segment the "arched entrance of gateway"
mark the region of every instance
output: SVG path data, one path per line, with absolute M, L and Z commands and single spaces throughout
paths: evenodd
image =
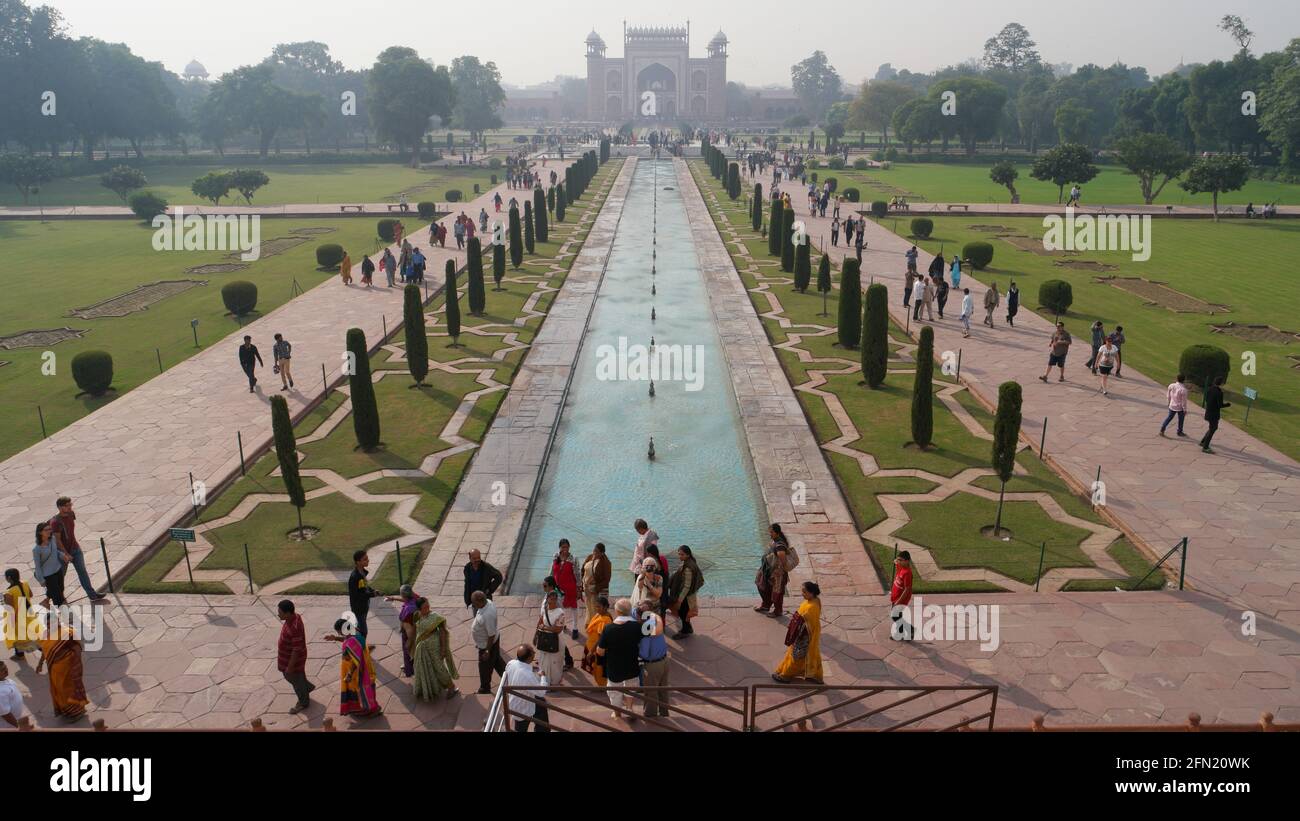
M 637 116 L 643 116 L 643 102 L 647 91 L 655 93 L 656 117 L 675 117 L 677 110 L 677 78 L 672 70 L 660 63 L 654 63 L 642 70 L 637 76 L 638 104 Z

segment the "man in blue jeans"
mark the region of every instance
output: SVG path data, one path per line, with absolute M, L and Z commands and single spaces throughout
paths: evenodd
M 68 497 L 59 497 L 56 502 L 58 514 L 49 521 L 52 531 L 52 535 L 62 550 L 70 555 L 81 584 L 92 602 L 102 601 L 106 596 L 97 592 L 89 577 L 83 553 L 75 535 L 75 516 L 72 499 Z

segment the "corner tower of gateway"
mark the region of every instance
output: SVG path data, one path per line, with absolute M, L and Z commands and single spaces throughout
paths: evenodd
M 690 25 L 681 26 L 624 28 L 624 52 L 622 57 L 607 57 L 605 40 L 594 30 L 586 38 L 588 100 L 588 120 L 621 124 L 628 121 L 676 123 L 681 117 L 703 122 L 724 122 L 726 118 L 727 55 L 728 39 L 721 30 L 707 44 L 705 58 L 690 57 Z M 647 90 L 655 93 L 657 110 L 654 116 L 644 116 L 639 103 Z

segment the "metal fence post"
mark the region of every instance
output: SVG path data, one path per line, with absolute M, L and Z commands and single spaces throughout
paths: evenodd
M 160 353 L 160 349 L 156 348 L 156 355 L 158 363 L 159 371 L 160 374 L 164 372 Z
M 249 585 L 249 594 L 253 594 L 253 579 L 251 569 L 251 562 L 249 552 L 248 543 L 243 544 L 246 562 L 246 568 Z
M 1046 541 L 1043 541 L 1040 550 L 1040 559 L 1036 576 L 1035 585 L 1035 592 L 1039 592 L 1039 587 L 1042 575 L 1042 569 L 1044 561 Z
M 963 349 L 959 348 L 958 355 L 957 365 L 955 378 L 958 383 L 960 383 L 960 374 L 962 361 L 962 357 Z
M 47 438 L 48 436 L 45 425 L 43 417 L 43 412 L 40 405 L 37 406 L 38 411 L 38 415 L 42 432 L 42 439 Z
M 395 551 L 397 566 L 397 571 L 399 583 L 399 588 L 404 582 L 400 548 L 400 541 L 395 543 Z
M 324 363 L 322 361 L 321 366 L 323 392 L 328 395 L 328 385 L 326 376 L 326 372 Z
M 110 593 L 115 593 L 115 591 L 107 554 L 105 540 L 101 536 L 100 540 L 101 550 L 104 563 L 108 586 Z
M 188 545 L 184 542 L 179 542 L 182 548 L 187 568 L 187 572 L 191 586 L 193 586 L 194 582 L 190 560 L 188 553 Z
M 189 479 L 189 494 L 191 499 L 194 517 L 195 521 L 197 521 L 199 516 L 198 503 L 195 494 L 195 489 L 192 471 L 188 473 Z
M 1048 423 L 1048 418 L 1045 416 L 1040 443 L 1040 453 L 1039 451 L 1040 460 L 1045 458 L 1045 440 Z
M 1188 546 L 1189 544 L 1189 537 L 1184 537 L 1181 547 L 1181 553 L 1182 553 L 1180 565 L 1179 586 L 1180 591 L 1184 590 L 1184 585 Z
M 242 446 L 242 432 L 237 431 L 237 437 L 240 460 L 240 468 L 241 476 L 246 475 L 245 468 L 245 458 Z

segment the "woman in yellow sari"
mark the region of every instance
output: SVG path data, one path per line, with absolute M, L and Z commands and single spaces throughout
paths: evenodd
M 13 651 L 12 659 L 21 660 L 26 652 L 33 652 L 39 649 L 37 640 L 40 633 L 40 620 L 33 610 L 32 592 L 28 584 L 21 580 L 19 571 L 11 568 L 4 571 L 7 588 L 3 595 L 2 627 L 5 646 Z
M 377 699 L 375 670 L 369 647 L 365 643 L 365 637 L 349 633 L 354 631 L 355 625 L 350 629 L 346 618 L 335 621 L 334 635 L 327 635 L 325 639 L 341 642 L 340 681 L 340 714 L 364 718 L 380 715 L 382 711 Z
M 44 637 L 39 641 L 42 656 L 35 671 L 39 674 L 44 666 L 48 663 L 51 697 L 56 714 L 68 721 L 75 721 L 85 714 L 88 702 L 83 679 L 82 645 L 69 626 L 57 625 L 49 637 Z
M 350 255 L 345 251 L 340 264 L 340 271 L 343 284 L 348 285 L 352 284 L 352 275 L 351 277 L 352 265 Z
M 451 698 L 459 692 L 453 681 L 459 677 L 453 657 L 446 619 L 432 610 L 426 597 L 417 600 L 415 620 L 415 634 L 411 649 L 414 666 L 413 692 L 417 699 L 432 700 L 445 693 L 446 698 Z
M 788 648 L 783 660 L 772 677 L 779 683 L 789 683 L 799 676 L 817 684 L 823 684 L 822 660 L 820 655 L 821 607 L 819 586 L 813 582 L 805 582 L 800 589 L 804 600 L 790 621 L 785 642 Z
M 596 650 L 601 634 L 607 625 L 612 624 L 612 618 L 609 613 L 609 606 L 608 597 L 601 595 L 588 602 L 594 606 L 594 613 L 587 623 L 585 632 L 587 637 L 581 664 L 582 669 L 592 674 L 596 686 L 604 687 L 607 682 L 604 672 L 603 659 L 597 655 Z

